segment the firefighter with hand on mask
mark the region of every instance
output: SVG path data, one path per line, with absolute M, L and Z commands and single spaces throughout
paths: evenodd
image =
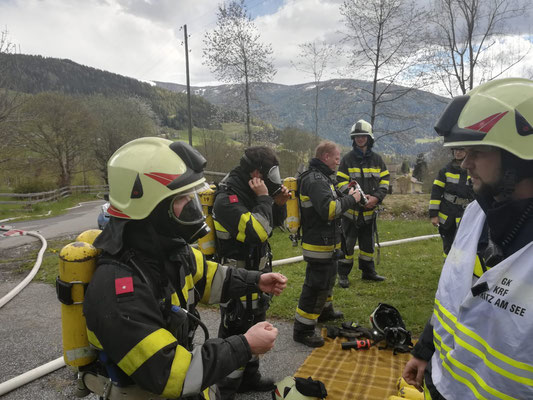
M 429 215 L 431 223 L 438 228 L 442 238 L 444 255 L 447 255 L 451 247 L 458 226 L 465 208 L 473 199 L 473 195 L 472 185 L 466 170 L 460 167 L 465 155 L 465 149 L 461 147 L 452 148 L 453 160 L 441 169 L 433 183 L 430 199 L 429 210 Z
M 285 204 L 289 197 L 289 191 L 282 185 L 279 167 L 279 161 L 274 151 L 267 146 L 254 146 L 246 149 L 239 163 L 220 183 L 215 196 L 213 212 L 217 243 L 217 256 L 221 262 L 233 265 L 240 269 L 263 273 L 272 272 L 271 262 L 272 256 L 268 241 L 274 226 L 282 225 L 286 215 Z M 221 304 L 221 321 L 219 329 L 219 337 L 224 338 L 243 333 L 256 323 L 265 320 L 270 297 L 259 291 L 255 291 Z M 218 384 L 221 391 L 223 400 L 233 399 L 236 392 L 259 391 L 271 391 L 274 387 L 274 381 L 267 377 L 262 376 L 259 370 L 259 357 L 253 357 L 245 366 L 234 371 Z
M 206 186 L 203 171 L 206 161 L 201 154 L 187 144 L 154 137 L 146 137 L 131 141 L 117 150 L 108 162 L 110 221 L 93 243 L 101 252 L 94 275 L 87 289 L 83 306 L 89 341 L 99 352 L 98 360 L 86 377 L 87 387 L 102 397 L 112 399 L 155 399 L 163 398 L 218 399 L 220 395 L 214 384 L 236 369 L 245 365 L 253 356 L 267 352 L 274 344 L 278 330 L 266 321 L 256 324 L 243 334 L 221 339 L 208 339 L 201 345 L 193 346 L 194 332 L 199 324 L 205 328 L 196 309 L 197 302 L 216 303 L 257 290 L 278 294 L 284 289 L 287 279 L 280 274 L 268 274 L 231 268 L 207 261 L 200 252 L 188 245 L 208 231 L 197 193 Z
M 346 193 L 353 184 L 357 183 L 366 197 L 358 205 L 345 211 L 342 220 L 342 225 L 346 241 L 345 257 L 339 261 L 338 272 L 338 282 L 340 287 L 345 288 L 349 287 L 349 274 L 353 268 L 354 248 L 357 242 L 359 243 L 359 254 L 358 258 L 359 268 L 362 272 L 362 280 L 383 281 L 384 277 L 377 274 L 375 269 L 374 254 L 376 227 L 376 207 L 382 202 L 389 190 L 389 173 L 381 156 L 373 151 L 374 138 L 371 124 L 363 120 L 359 120 L 352 127 L 350 134 L 353 149 L 342 158 L 337 174 L 338 187 L 341 192 Z
M 444 137 L 444 147 L 464 147 L 466 154 L 462 164 L 471 178 L 476 200 L 467 206 L 441 274 L 435 299 L 433 314 L 412 353 L 414 357 L 405 366 L 403 376 L 407 382 L 425 391 L 425 398 L 434 400 L 505 399 L 533 399 L 533 345 L 531 338 L 533 331 L 533 290 L 533 182 L 533 80 L 509 78 L 488 82 L 451 101 L 435 126 L 437 133 Z

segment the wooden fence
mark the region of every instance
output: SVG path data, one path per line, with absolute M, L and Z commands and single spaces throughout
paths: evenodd
M 69 196 L 75 193 L 89 193 L 95 194 L 108 192 L 108 185 L 82 185 L 80 186 L 69 186 L 50 191 L 35 193 L 0 193 L 0 204 L 7 204 L 26 205 L 28 206 L 42 202 L 56 201 Z M 204 171 L 204 174 L 208 176 L 219 177 L 224 177 L 227 173 L 210 171 Z
M 9 204 L 26 205 L 28 206 L 42 202 L 56 201 L 69 196 L 75 193 L 91 193 L 95 194 L 100 193 L 104 193 L 108 191 L 108 185 L 100 185 L 86 186 L 69 186 L 50 191 L 35 193 L 0 193 L 0 204 Z

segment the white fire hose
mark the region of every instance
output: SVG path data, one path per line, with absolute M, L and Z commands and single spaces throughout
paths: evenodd
M 440 234 L 430 234 L 432 235 L 427 235 L 414 237 L 410 238 L 396 240 L 380 243 L 380 247 L 387 247 L 400 244 L 419 241 L 440 237 Z M 278 266 L 303 261 L 303 256 L 296 256 L 294 257 L 280 260 L 276 260 L 272 262 L 272 266 Z M 357 250 L 360 246 L 355 246 L 354 249 Z

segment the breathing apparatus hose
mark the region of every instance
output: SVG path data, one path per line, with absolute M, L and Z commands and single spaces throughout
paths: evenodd
M 209 334 L 207 326 L 202 322 L 200 318 L 197 317 L 193 314 L 182 308 L 182 309 L 190 319 L 191 319 L 199 325 L 202 329 L 204 333 L 204 341 L 207 341 L 209 338 Z

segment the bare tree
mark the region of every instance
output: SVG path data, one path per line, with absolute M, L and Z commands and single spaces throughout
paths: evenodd
M 345 33 L 346 40 L 352 49 L 349 57 L 350 61 L 350 67 L 363 78 L 368 78 L 372 83 L 370 89 L 360 88 L 365 97 L 370 103 L 369 122 L 375 127 L 375 123 L 385 112 L 379 110 L 380 106 L 397 100 L 411 91 L 425 85 L 423 69 L 421 66 L 423 61 L 422 49 L 427 16 L 427 12 L 422 8 L 406 0 L 345 0 L 340 8 L 347 29 Z M 400 118 L 401 116 L 387 115 L 392 118 Z
M 63 186 L 69 185 L 81 152 L 86 151 L 87 136 L 94 125 L 94 120 L 83 103 L 79 98 L 58 93 L 48 93 L 44 92 L 34 96 L 23 105 L 24 113 L 29 116 L 27 121 L 18 127 L 15 142 L 29 154 L 37 154 L 47 161 L 56 163 L 59 173 L 58 185 Z
M 273 52 L 271 46 L 262 43 L 256 27 L 248 13 L 243 0 L 234 0 L 218 5 L 217 20 L 217 27 L 211 32 L 206 32 L 204 39 L 204 62 L 219 79 L 225 82 L 243 84 L 246 113 L 246 132 L 248 136 L 248 145 L 251 145 L 252 135 L 250 125 L 250 88 L 252 83 L 271 80 L 276 71 L 271 58 Z
M 312 76 L 315 86 L 314 90 L 315 94 L 313 113 L 314 112 L 314 125 L 315 140 L 317 145 L 319 136 L 318 130 L 319 120 L 318 115 L 319 103 L 320 83 L 323 75 L 329 63 L 333 61 L 333 57 L 335 54 L 335 47 L 332 45 L 325 42 L 318 43 L 315 41 L 311 42 L 307 42 L 299 45 L 300 52 L 298 56 L 299 60 L 295 63 L 293 63 L 294 67 L 305 74 Z
M 94 128 L 88 140 L 91 146 L 89 153 L 95 160 L 95 166 L 103 179 L 107 184 L 107 162 L 115 151 L 124 144 L 136 138 L 148 136 L 155 136 L 159 134 L 159 129 L 156 116 L 148 104 L 141 99 L 132 97 L 128 98 L 108 97 L 97 95 L 89 98 L 85 103 L 93 116 L 95 121 Z
M 15 113 L 22 103 L 22 101 L 20 93 L 10 90 L 10 84 L 7 77 L 13 74 L 8 74 L 9 63 L 14 65 L 15 59 L 11 56 L 16 52 L 16 47 L 14 43 L 10 41 L 9 34 L 6 28 L 0 32 L 0 151 L 8 148 L 12 134 L 10 130 L 12 124 L 15 120 Z M 6 158 L 0 157 L 0 163 L 7 161 L 9 157 Z
M 500 52 L 497 57 L 485 57 L 498 43 L 508 31 L 509 21 L 513 18 L 524 15 L 526 11 L 526 6 L 523 0 L 434 0 L 433 20 L 435 27 L 432 43 L 433 59 L 436 74 L 447 93 L 452 97 L 458 93 L 463 94 L 484 81 L 494 79 L 507 71 L 513 66 L 522 61 L 528 50 L 521 50 Z M 497 58 L 498 67 L 493 63 Z

